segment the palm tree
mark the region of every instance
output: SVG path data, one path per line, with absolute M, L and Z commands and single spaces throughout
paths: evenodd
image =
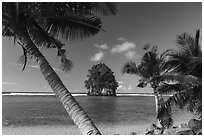
M 189 111 L 195 113 L 199 119 L 202 119 L 202 51 L 199 42 L 200 29 L 196 31 L 196 36 L 194 37 L 188 34 L 184 33 L 178 36 L 177 41 L 179 47 L 179 51 L 173 50 L 169 50 L 167 54 L 168 59 L 164 66 L 171 66 L 170 70 L 167 74 L 153 78 L 152 81 L 159 81 L 161 84 L 158 90 L 160 94 L 173 94 L 173 96 L 169 97 L 166 101 L 162 102 L 160 109 L 159 107 L 158 117 L 162 122 L 163 125 L 168 128 L 168 127 L 172 126 L 173 122 L 172 115 L 172 107 L 176 105 L 181 109 L 185 108 Z
M 60 67 L 63 71 L 67 72 L 71 69 L 72 65 L 71 61 L 66 58 L 66 51 L 63 44 L 59 41 L 63 39 L 69 41 L 73 41 L 82 39 L 87 38 L 96 34 L 101 30 L 101 21 L 98 15 L 99 12 L 103 15 L 115 15 L 117 7 L 112 3 L 81 3 L 77 2 L 63 3 L 41 3 L 37 2 L 23 3 L 19 3 L 3 2 L 2 5 L 2 23 L 3 28 L 2 35 L 13 38 L 16 42 L 22 46 L 24 53 L 24 55 L 20 58 L 24 60 L 24 64 L 23 69 L 25 69 L 26 63 L 28 57 L 32 58 L 39 66 L 40 70 L 57 97 L 59 98 L 67 112 L 73 121 L 78 127 L 81 130 L 82 134 L 101 134 L 97 128 L 92 121 L 85 112 L 80 106 L 62 82 L 41 52 L 40 49 L 45 48 L 54 48 L 58 51 L 57 55 L 60 59 Z
M 158 112 L 158 108 L 160 99 L 159 98 L 159 94 L 157 90 L 157 89 L 159 86 L 159 82 L 155 81 L 151 82 L 153 81 L 150 80 L 156 76 L 160 75 L 163 73 L 165 73 L 163 69 L 162 70 L 162 66 L 165 60 L 164 59 L 165 56 L 164 56 L 166 52 L 165 52 L 159 56 L 158 55 L 157 50 L 157 46 L 153 46 L 149 51 L 149 45 L 145 45 L 144 50 L 146 51 L 141 60 L 141 62 L 138 66 L 133 62 L 129 62 L 124 65 L 122 69 L 122 73 L 133 74 L 137 75 L 142 78 L 139 80 L 139 84 L 137 86 L 142 88 L 146 86 L 149 84 L 153 90 L 154 91 L 155 101 L 156 111 L 156 115 Z M 158 120 L 158 126 L 160 126 L 160 122 Z

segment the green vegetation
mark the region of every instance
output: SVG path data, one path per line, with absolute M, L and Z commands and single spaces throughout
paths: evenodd
M 116 96 L 116 90 L 118 86 L 118 84 L 113 73 L 111 69 L 103 63 L 99 63 L 101 64 L 94 65 L 89 71 L 88 69 L 88 76 L 87 74 L 88 79 L 86 80 L 85 81 L 85 86 L 88 90 L 88 91 L 87 95 L 106 96 Z
M 172 111 L 172 107 L 178 107 L 181 109 L 186 109 L 191 112 L 197 115 L 199 120 L 202 120 L 202 52 L 201 47 L 199 43 L 200 32 L 198 29 L 196 32 L 196 36 L 194 37 L 188 34 L 184 33 L 178 36 L 177 42 L 179 46 L 179 50 L 168 50 L 163 53 L 158 58 L 157 49 L 154 45 L 151 50 L 148 50 L 150 45 L 146 45 L 144 48 L 146 51 L 144 55 L 141 60 L 141 64 L 137 65 L 133 62 L 129 62 L 124 65 L 122 69 L 122 73 L 135 74 L 141 77 L 139 81 L 138 87 L 145 87 L 148 83 L 154 89 L 155 99 L 156 104 L 157 118 L 162 127 L 161 129 L 171 127 L 173 124 Z M 171 96 L 165 100 L 161 98 L 157 99 L 164 94 L 171 94 Z
M 179 51 L 173 50 L 169 50 L 166 54 L 168 58 L 164 66 L 170 66 L 170 71 L 167 73 L 160 76 L 157 76 L 151 80 L 154 81 L 159 81 L 161 84 L 157 91 L 161 94 L 174 94 L 170 97 L 165 101 L 161 102 L 161 105 L 158 112 L 158 117 L 161 121 L 164 127 L 168 127 L 172 126 L 173 122 L 171 112 L 173 106 L 177 106 L 181 109 L 186 109 L 191 112 L 196 114 L 198 117 L 198 119 L 202 119 L 202 52 L 201 47 L 199 43 L 199 38 L 200 32 L 198 29 L 195 37 L 188 34 L 184 33 L 178 36 L 177 41 L 179 47 Z
M 140 77 L 139 84 L 136 86 L 142 88 L 146 86 L 149 84 L 153 90 L 154 91 L 155 99 L 156 110 L 156 114 L 158 113 L 158 109 L 160 100 L 158 91 L 157 90 L 158 86 L 159 88 L 159 82 L 155 81 L 152 81 L 150 80 L 156 76 L 160 75 L 163 73 L 165 73 L 162 66 L 164 64 L 165 60 L 164 61 L 165 54 L 163 54 L 159 56 L 157 52 L 157 46 L 153 46 L 150 50 L 150 46 L 146 44 L 144 47 L 145 53 L 141 59 L 141 63 L 138 65 L 137 65 L 133 62 L 129 62 L 124 65 L 122 69 L 122 73 L 133 74 L 134 74 Z M 160 124 L 158 120 L 158 125 Z
M 40 50 L 41 49 L 53 48 L 58 51 L 56 56 L 60 58 L 60 67 L 63 71 L 68 72 L 72 67 L 72 62 L 66 58 L 66 51 L 64 47 L 64 44 L 59 41 L 62 40 L 71 41 L 80 40 L 92 36 L 96 34 L 101 30 L 102 30 L 101 25 L 102 26 L 99 14 L 105 15 L 109 15 L 111 14 L 115 15 L 116 11 L 116 6 L 111 3 L 85 3 L 71 2 L 63 3 L 55 2 L 57 3 L 35 2 L 25 2 L 21 3 L 7 2 L 2 2 L 2 35 L 5 37 L 9 37 L 14 39 L 14 43 L 17 42 L 23 49 L 24 53 L 20 60 L 22 60 L 24 65 L 23 70 L 25 69 L 27 60 L 28 57 L 32 58 L 39 66 L 41 72 L 55 94 L 59 98 L 70 117 L 77 126 L 81 130 L 82 134 L 101 134 L 90 118 L 88 116 L 73 97 L 48 62 Z

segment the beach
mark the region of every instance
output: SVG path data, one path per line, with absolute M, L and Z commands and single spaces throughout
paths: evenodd
M 2 113 L 2 122 L 3 124 L 2 129 L 3 135 L 58 135 L 76 135 L 80 134 L 79 130 L 73 123 L 64 109 L 61 104 L 55 96 L 24 96 L 3 96 L 2 99 Z M 109 97 L 99 97 L 77 96 L 76 99 L 83 108 L 91 118 L 102 133 L 106 135 L 111 135 L 115 134 L 126 135 L 130 134 L 131 132 L 144 133 L 148 127 L 149 129 L 154 121 L 155 123 L 155 114 L 154 97 L 150 96 L 131 96 Z M 188 120 L 192 118 L 192 114 L 182 111 L 175 110 L 174 113 L 175 121 L 174 125 L 177 125 L 188 122 Z

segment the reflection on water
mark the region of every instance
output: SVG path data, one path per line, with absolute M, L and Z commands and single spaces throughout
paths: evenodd
M 107 125 L 105 124 L 114 125 L 127 125 L 150 124 L 155 121 L 155 108 L 154 97 L 150 96 L 123 96 L 115 97 L 83 96 L 78 96 L 74 98 L 77 100 L 77 101 L 97 125 Z M 2 120 L 3 126 L 8 126 L 12 125 L 17 126 L 26 126 L 49 125 L 74 125 L 73 123 L 59 101 L 55 96 L 2 96 Z M 176 119 L 188 119 L 186 112 L 175 111 L 174 114 L 176 117 Z

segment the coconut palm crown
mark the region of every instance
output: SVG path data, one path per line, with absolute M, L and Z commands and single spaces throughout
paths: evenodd
M 162 84 L 158 88 L 158 92 L 161 94 L 174 94 L 163 102 L 159 109 L 158 113 L 158 117 L 162 122 L 164 126 L 168 128 L 168 127 L 172 126 L 173 122 L 172 115 L 172 107 L 177 106 L 181 109 L 186 109 L 191 112 L 197 115 L 198 119 L 202 119 L 202 52 L 200 44 L 199 45 L 200 30 L 196 30 L 196 36 L 194 37 L 188 34 L 184 33 L 177 37 L 177 42 L 180 50 L 169 50 L 167 54 L 168 58 L 164 66 L 171 66 L 169 72 L 164 75 L 154 77 L 151 81 L 158 81 Z

